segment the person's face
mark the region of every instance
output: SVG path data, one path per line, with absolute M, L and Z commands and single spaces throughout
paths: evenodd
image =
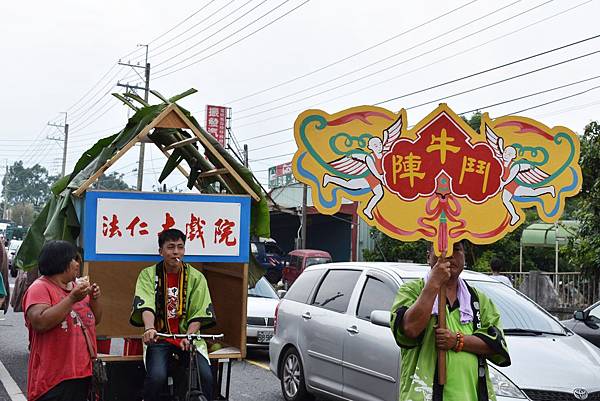
M 159 248 L 159 253 L 163 258 L 166 264 L 172 266 L 178 266 L 184 255 L 185 251 L 185 245 L 182 239 L 175 240 L 177 241 L 169 240 L 165 241 L 160 249 Z
M 68 276 L 71 281 L 78 277 L 80 273 L 80 262 L 76 259 L 75 258 L 70 261 L 68 266 L 66 272 Z
M 465 258 L 464 249 L 462 243 L 454 243 L 453 248 L 452 255 L 446 255 L 446 260 L 450 263 L 451 275 L 451 279 L 456 279 L 461 274 L 464 269 L 465 262 Z M 438 259 L 434 252 L 432 248 L 430 248 L 428 256 L 429 265 L 432 267 L 437 263 Z

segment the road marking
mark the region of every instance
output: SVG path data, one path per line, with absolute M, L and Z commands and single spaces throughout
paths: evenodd
M 270 369 L 269 365 L 260 362 L 247 359 L 245 361 L 251 364 L 266 370 L 270 370 Z
M 4 387 L 12 401 L 27 401 L 25 396 L 1 361 L 0 362 L 0 381 Z

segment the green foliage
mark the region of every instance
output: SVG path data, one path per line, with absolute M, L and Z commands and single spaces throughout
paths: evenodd
M 375 248 L 372 250 L 365 249 L 363 255 L 366 261 L 382 261 L 397 262 L 401 261 L 421 263 L 427 263 L 426 257 L 428 246 L 428 242 L 421 240 L 413 242 L 405 242 L 399 241 L 388 236 L 374 228 L 372 228 L 369 235 L 375 240 Z
M 104 190 L 132 190 L 132 188 L 123 180 L 124 174 L 120 174 L 116 172 L 113 172 L 107 175 L 102 174 L 97 182 L 97 188 Z
M 34 217 L 34 208 L 32 204 L 26 203 L 28 204 L 18 204 L 10 208 L 10 216 L 11 220 L 20 226 L 24 227 L 28 227 L 32 224 Z
M 50 176 L 46 169 L 38 164 L 28 168 L 24 166 L 22 161 L 18 161 L 9 167 L 8 173 L 3 179 L 2 183 L 5 188 L 5 199 L 9 208 L 19 204 L 31 204 L 36 212 L 39 212 L 50 196 L 50 185 L 59 177 Z
M 600 124 L 594 120 L 586 126 L 581 142 L 581 153 L 580 162 L 583 179 L 581 192 L 576 198 L 575 216 L 580 222 L 578 237 L 569 244 L 568 255 L 571 263 L 583 272 L 596 277 L 599 275 L 600 257 L 600 133 Z

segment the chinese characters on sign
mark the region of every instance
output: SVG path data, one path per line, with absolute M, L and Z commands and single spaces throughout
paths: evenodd
M 226 126 L 227 114 L 228 108 L 221 106 L 207 105 L 206 112 L 206 131 L 214 137 L 224 148 L 226 144 Z
M 269 169 L 269 188 L 271 189 L 285 186 L 295 182 L 293 174 L 291 162 L 271 167 Z
M 201 195 L 165 195 L 165 199 L 143 199 L 144 193 L 118 194 L 117 198 L 107 197 L 108 192 L 92 192 L 86 195 L 86 217 L 95 221 L 95 229 L 90 228 L 93 224 L 86 225 L 85 248 L 87 260 L 104 260 L 101 255 L 131 255 L 135 261 L 137 255 L 158 255 L 158 234 L 165 230 L 173 228 L 181 230 L 186 236 L 186 258 L 191 261 L 195 257 L 234 257 L 241 262 L 248 259 L 247 251 L 249 240 L 249 198 L 236 197 L 243 202 L 225 201 L 233 197 Z M 161 194 L 153 194 L 151 198 L 161 198 Z M 88 209 L 94 211 L 94 215 L 88 216 Z M 213 201 L 201 201 L 210 197 Z M 139 195 L 141 199 L 130 199 Z
M 577 194 L 581 185 L 581 171 L 579 165 L 579 141 L 576 134 L 564 127 L 549 127 L 535 120 L 518 116 L 505 116 L 493 119 L 486 114 L 482 115 L 478 133 L 444 103 L 414 126 L 408 124 L 406 111 L 394 112 L 376 106 L 358 106 L 332 114 L 312 109 L 299 115 L 294 125 L 294 134 L 298 149 L 292 163 L 295 178 L 311 187 L 314 205 L 321 214 L 336 214 L 345 200 L 358 202 L 358 213 L 368 224 L 397 239 L 405 241 L 424 239 L 435 244 L 436 253 L 452 249 L 453 244 L 463 239 L 479 244 L 488 244 L 498 240 L 518 227 L 525 219 L 525 209 L 534 207 L 543 222 L 556 222 L 564 209 L 566 199 Z M 278 175 L 270 170 L 270 181 Z

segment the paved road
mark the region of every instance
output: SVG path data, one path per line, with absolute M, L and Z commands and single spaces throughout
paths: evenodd
M 269 401 L 279 401 L 283 400 L 278 379 L 268 370 L 269 358 L 267 350 L 257 350 L 249 349 L 247 360 L 234 363 L 232 370 L 232 379 L 230 401 L 254 401 L 258 400 Z M 0 360 L 20 390 L 24 393 L 26 392 L 26 379 L 28 351 L 27 352 L 28 339 L 27 331 L 24 325 L 22 313 L 13 313 L 11 309 L 7 315 L 0 321 Z M 19 398 L 10 399 L 4 386 L 0 383 L 0 401 L 13 401 Z M 7 380 L 2 375 L 0 370 L 0 379 Z

